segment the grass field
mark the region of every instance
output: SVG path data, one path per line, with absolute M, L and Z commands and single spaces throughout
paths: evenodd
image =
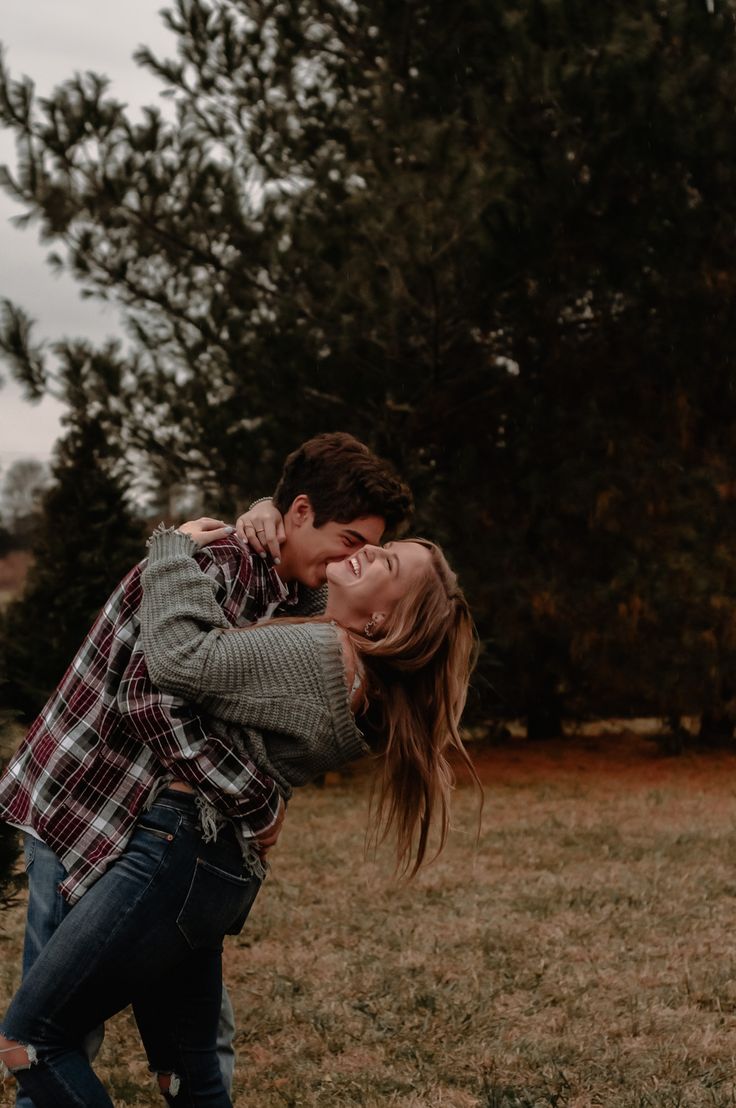
M 404 1108 L 588 1108 L 724 1108 L 736 1103 L 736 756 L 723 754 L 665 759 L 640 739 L 626 735 L 618 741 L 579 740 L 566 747 L 502 748 L 477 755 L 486 790 L 483 831 L 477 848 L 474 837 L 475 794 L 464 786 L 457 793 L 455 830 L 443 858 L 409 886 L 392 883 L 388 855 L 364 861 L 363 840 L 368 790 L 364 777 L 323 789 L 303 790 L 292 805 L 270 877 L 243 933 L 226 947 L 226 974 L 239 1022 L 237 1108 L 392 1106 Z M 124 1014 L 111 1023 L 99 1069 L 117 1105 L 158 1105 L 131 1019 Z M 4 916 L 0 987 L 7 996 L 16 981 L 23 913 L 16 909 Z M 10 1086 L 4 1087 L 0 1105 L 12 1104 Z

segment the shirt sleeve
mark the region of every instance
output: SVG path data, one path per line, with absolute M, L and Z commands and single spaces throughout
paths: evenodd
M 230 742 L 209 732 L 187 701 L 158 688 L 150 673 L 139 641 L 133 651 L 118 688 L 117 705 L 128 729 L 152 750 L 158 760 L 179 779 L 189 784 L 226 817 L 243 821 L 254 837 L 270 829 L 277 820 L 280 804 L 280 793 L 273 779 L 258 769 L 234 740 Z M 228 602 L 237 581 L 238 568 L 233 559 L 219 557 L 215 560 L 201 553 L 196 558 L 208 583 L 214 610 L 212 614 L 220 626 L 229 626 L 220 605 Z

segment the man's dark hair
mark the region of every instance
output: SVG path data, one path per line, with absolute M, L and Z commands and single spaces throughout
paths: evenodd
M 362 516 L 377 515 L 385 520 L 387 530 L 391 531 L 410 517 L 413 502 L 409 487 L 400 480 L 389 463 L 373 454 L 367 446 L 347 432 L 322 433 L 304 443 L 287 457 L 273 500 L 282 515 L 287 512 L 296 496 L 303 493 L 308 496 L 315 514 L 314 525 L 318 528 L 331 521 L 345 523 Z

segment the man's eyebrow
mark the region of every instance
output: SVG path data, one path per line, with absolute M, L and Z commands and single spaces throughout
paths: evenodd
M 350 536 L 355 539 L 360 543 L 364 545 L 368 545 L 368 539 L 359 532 L 351 529 L 345 529 L 345 534 Z

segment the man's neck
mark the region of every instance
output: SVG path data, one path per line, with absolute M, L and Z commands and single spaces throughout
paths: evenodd
M 275 568 L 275 572 L 286 587 L 290 587 L 295 579 L 295 574 L 293 568 L 290 563 L 289 552 L 282 549 L 280 564 Z

